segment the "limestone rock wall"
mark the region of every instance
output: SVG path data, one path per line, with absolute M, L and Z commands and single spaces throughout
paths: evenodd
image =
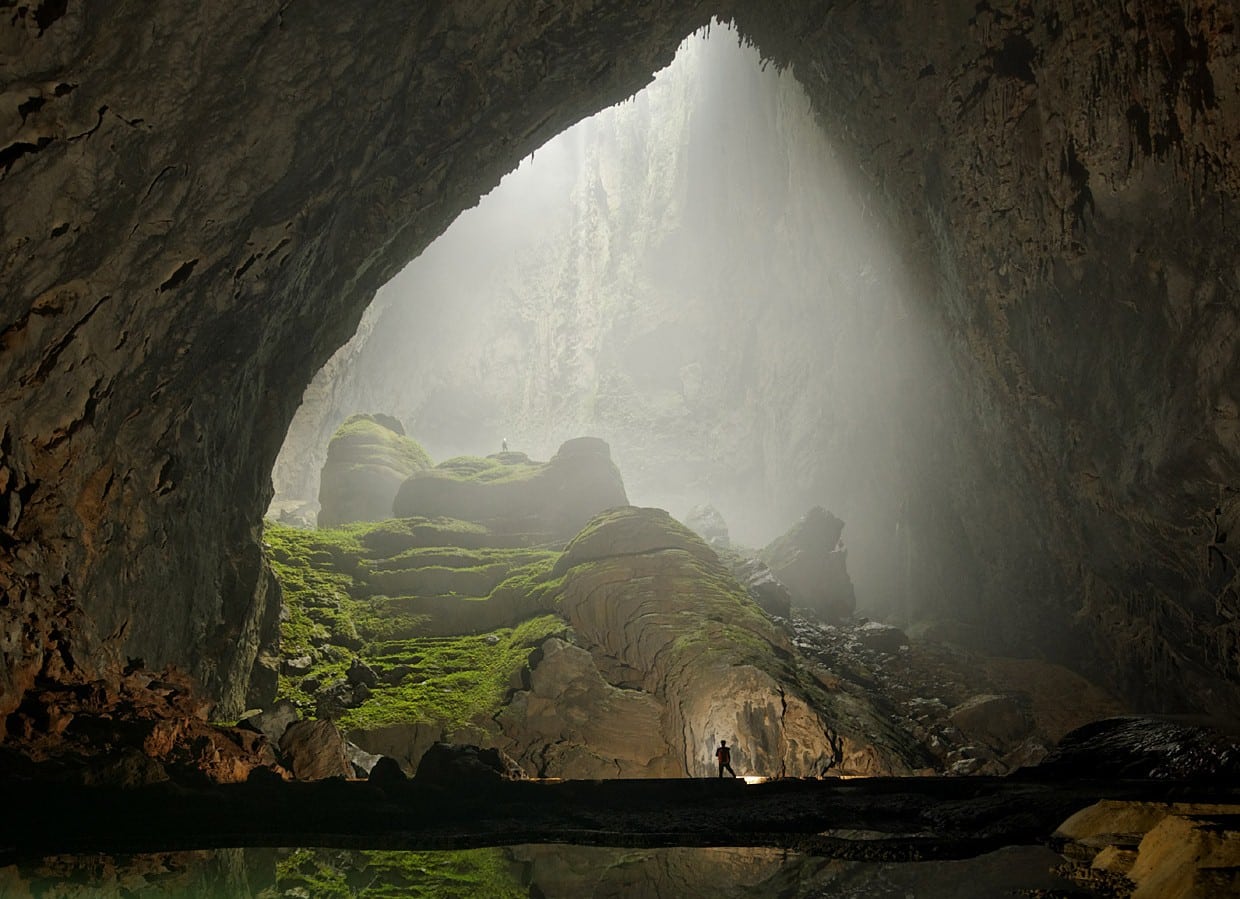
M 941 599 L 941 607 L 988 622 L 996 638 L 1062 655 L 1107 677 L 1141 705 L 1176 709 L 1187 705 L 1235 715 L 1240 616 L 1234 529 L 1240 521 L 1240 442 L 1234 393 L 1240 381 L 1238 231 L 1231 220 L 1240 172 L 1231 150 L 1240 136 L 1240 59 L 1234 6 L 1206 0 L 1184 4 L 907 4 L 901 3 L 781 4 L 781 15 L 745 9 L 739 23 L 768 53 L 792 63 L 831 132 L 851 147 L 935 288 L 930 308 L 955 368 L 935 459 L 939 483 L 934 502 L 910 505 L 910 541 L 938 532 L 937 544 L 968 569 L 972 588 Z M 786 13 L 805 23 L 795 41 L 786 40 Z

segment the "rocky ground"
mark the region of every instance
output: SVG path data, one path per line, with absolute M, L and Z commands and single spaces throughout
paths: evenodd
M 1039 660 L 991 656 L 933 638 L 910 639 L 902 630 L 858 617 L 828 623 L 800 609 L 785 624 L 798 651 L 816 664 L 843 689 L 866 693 L 894 723 L 927 748 L 933 772 L 957 775 L 1004 774 L 1041 761 L 1065 734 L 1087 723 L 1122 713 L 1125 708 L 1107 693 L 1064 667 Z

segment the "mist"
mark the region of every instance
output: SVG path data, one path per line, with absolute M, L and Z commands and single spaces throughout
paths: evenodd
M 278 500 L 313 500 L 329 434 L 350 413 L 371 411 L 396 415 L 437 461 L 459 454 L 486 455 L 502 445 L 546 460 L 566 438 L 589 434 L 608 440 L 633 504 L 664 507 L 680 518 L 695 504 L 711 503 L 725 516 L 734 542 L 761 547 L 815 504 L 842 516 L 860 608 L 890 612 L 909 607 L 905 508 L 921 477 L 896 462 L 901 444 L 930 429 L 943 370 L 917 316 L 923 305 L 869 195 L 873 183 L 833 146 L 792 75 L 770 67 L 728 27 L 717 26 L 686 39 L 674 61 L 634 98 L 571 127 L 528 158 L 380 292 L 353 340 L 339 351 L 308 390 L 273 476 Z

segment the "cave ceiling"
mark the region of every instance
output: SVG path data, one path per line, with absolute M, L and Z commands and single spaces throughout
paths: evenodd
M 936 611 L 974 623 L 1012 650 L 1054 655 L 1106 681 L 1141 707 L 1235 713 L 1240 706 L 1236 526 L 1240 521 L 1240 298 L 1235 200 L 1240 190 L 1240 73 L 1234 8 L 1228 3 L 976 2 L 508 2 L 248 3 L 31 2 L 5 5 L 0 31 L 0 284 L 0 588 L 0 713 L 12 710 L 37 679 L 133 656 L 188 667 L 229 711 L 244 708 L 251 665 L 274 628 L 278 601 L 258 545 L 272 466 L 305 385 L 353 329 L 374 292 L 538 145 L 581 118 L 633 94 L 710 17 L 733 18 L 744 36 L 804 84 L 824 127 L 856 164 L 927 294 L 926 325 L 953 363 L 941 415 L 906 426 L 902 463 L 934 475 L 908 503 L 915 573 Z

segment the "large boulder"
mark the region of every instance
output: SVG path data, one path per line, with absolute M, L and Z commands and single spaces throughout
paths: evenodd
M 332 527 L 354 521 L 377 521 L 391 517 L 393 501 L 402 483 L 413 473 L 430 467 L 431 460 L 419 444 L 405 435 L 403 427 L 396 418 L 380 414 L 358 414 L 350 417 L 336 431 L 329 444 L 327 459 L 321 474 L 319 496 L 320 509 L 317 522 L 319 527 Z
M 280 742 L 280 748 L 286 765 L 297 780 L 315 780 L 333 777 L 351 777 L 353 773 L 345 740 L 333 722 L 326 720 L 308 720 L 293 723 L 286 729 Z
M 523 779 L 523 774 L 519 766 L 509 757 L 499 750 L 492 748 L 482 748 L 473 745 L 438 742 L 429 748 L 420 761 L 415 777 L 417 781 L 457 786 L 465 786 L 471 783 L 488 782 L 510 779 Z
M 499 534 L 522 533 L 563 540 L 573 537 L 596 513 L 628 503 L 621 475 L 611 459 L 609 446 L 599 438 L 584 437 L 566 441 L 548 463 L 532 462 L 522 453 L 502 453 L 484 458 L 458 457 L 428 470 L 416 472 L 401 485 L 391 511 L 398 517 L 453 518 L 482 524 Z
M 786 533 L 767 546 L 759 555 L 790 592 L 794 605 L 812 610 L 831 621 L 850 616 L 856 608 L 854 588 L 846 569 L 846 551 L 840 543 L 844 522 L 821 507 L 814 507 Z
M 738 772 L 806 777 L 828 773 L 887 774 L 909 772 L 908 738 L 885 731 L 883 719 L 856 697 L 829 695 L 791 663 L 792 648 L 708 546 L 662 510 L 627 507 L 600 514 L 569 544 L 550 574 L 561 581 L 557 607 L 572 627 L 573 646 L 561 640 L 548 641 L 531 661 L 530 687 L 516 693 L 500 720 L 513 752 L 529 768 L 552 776 L 570 770 L 575 776 L 708 775 L 713 771 L 713 751 L 721 738 L 736 746 L 732 762 Z

